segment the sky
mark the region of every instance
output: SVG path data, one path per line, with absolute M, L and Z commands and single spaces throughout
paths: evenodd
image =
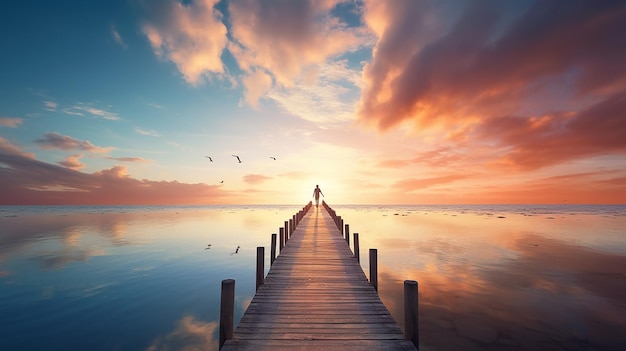
M 330 0 L 56 0 L 23 0 L 4 3 L 0 15 L 0 205 L 97 205 L 306 204 L 318 183 L 328 204 L 625 204 L 626 198 L 626 1 L 592 1 Z

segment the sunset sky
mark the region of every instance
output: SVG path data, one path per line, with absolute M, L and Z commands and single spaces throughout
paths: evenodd
M 0 17 L 0 204 L 305 204 L 318 183 L 330 204 L 626 203 L 626 1 L 538 1 L 301 0 L 101 0 L 21 0 L 2 3 Z

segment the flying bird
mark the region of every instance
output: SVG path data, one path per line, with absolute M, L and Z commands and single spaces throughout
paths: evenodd
M 274 160 L 276 160 L 276 157 L 268 157 Z
M 219 182 L 222 184 L 225 182 L 223 180 Z
M 239 163 L 243 163 L 242 162 L 239 157 L 240 156 L 235 155 L 231 155 L 234 157 L 238 160 Z
M 209 159 L 210 162 L 213 162 L 212 158 L 208 156 L 204 156 Z
M 209 244 L 208 245 L 205 249 L 206 250 L 211 249 L 211 246 L 213 245 Z

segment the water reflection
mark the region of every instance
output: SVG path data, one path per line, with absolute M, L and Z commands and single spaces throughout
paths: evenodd
M 378 220 L 384 222 L 384 230 L 376 234 L 369 230 L 382 225 L 361 216 L 358 211 L 347 208 L 338 210 L 351 224 L 356 232 L 363 226 L 372 238 L 365 238 L 360 234 L 362 247 L 377 247 L 379 252 L 379 280 L 381 297 L 399 323 L 403 325 L 403 279 L 418 280 L 420 287 L 420 328 L 422 345 L 428 350 L 529 350 L 550 349 L 587 350 L 591 349 L 620 350 L 625 348 L 626 312 L 626 240 L 622 229 L 626 223 L 622 217 L 579 214 L 563 216 L 558 213 L 550 220 L 541 215 L 531 216 L 515 212 L 488 214 L 452 212 L 421 214 L 409 213 L 407 217 L 389 215 L 388 211 L 380 211 Z M 363 266 L 366 273 L 369 265 L 366 261 Z
M 147 351 L 167 351 L 171 350 L 200 351 L 214 351 L 218 350 L 218 341 L 215 337 L 219 326 L 217 322 L 204 322 L 196 319 L 190 315 L 186 315 L 178 322 L 176 329 L 164 336 L 156 338 L 147 349 Z
M 256 246 L 268 246 L 271 233 L 300 208 L 295 206 L 231 207 L 166 207 L 160 208 L 138 207 L 106 207 L 20 208 L 4 207 L 0 219 L 0 299 L 0 321 L 3 326 L 0 350 L 40 350 L 49 348 L 68 350 L 140 350 L 217 349 L 215 322 L 219 317 L 219 292 L 221 279 L 232 278 L 237 280 L 235 322 L 239 319 L 254 294 Z M 203 250 L 211 243 L 211 250 Z M 239 247 L 236 255 L 230 254 Z M 269 270 L 269 256 L 266 265 Z
M 0 321 L 3 326 L 0 350 L 37 350 L 51 348 L 70 350 L 138 350 L 217 349 L 215 322 L 219 317 L 220 280 L 232 277 L 237 280 L 235 322 L 240 318 L 255 292 L 256 246 L 264 246 L 269 253 L 270 236 L 300 208 L 296 206 L 234 206 L 226 207 L 157 207 L 1 208 L 0 227 Z M 424 350 L 626 349 L 625 323 L 626 307 L 626 207 L 599 208 L 511 207 L 336 206 L 352 232 L 360 232 L 362 268 L 368 273 L 367 248 L 378 248 L 380 295 L 398 322 L 402 324 L 403 279 L 415 279 L 420 283 L 420 331 Z M 269 256 L 264 266 L 269 270 Z

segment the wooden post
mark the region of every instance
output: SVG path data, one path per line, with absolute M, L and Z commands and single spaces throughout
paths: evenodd
M 343 227 L 343 221 L 340 215 L 339 217 L 338 215 L 337 219 L 337 223 L 336 223 L 338 228 L 342 235 L 343 237 L 343 231 L 342 233 Z
M 256 273 L 256 291 L 263 283 L 264 285 L 264 247 L 257 247 L 257 252 Z
M 357 262 L 360 262 L 360 256 L 359 239 L 359 235 L 358 233 L 354 233 L 354 254 L 357 260 Z
M 378 290 L 378 282 L 377 255 L 377 249 L 372 249 L 371 247 L 369 251 L 369 255 L 370 263 L 369 261 L 370 271 L 370 284 L 374 287 L 377 292 Z
M 288 221 L 284 221 L 285 235 L 285 242 L 287 242 L 289 238 L 290 232 L 289 227 L 289 223 Z
M 292 236 L 294 231 L 294 220 L 293 218 L 289 220 L 290 236 Z
M 219 349 L 221 349 L 225 342 L 233 338 L 234 326 L 234 308 L 235 286 L 235 280 L 231 279 L 222 280 L 221 293 L 220 316 L 219 343 Z
M 284 228 L 279 228 L 279 233 L 280 245 L 279 243 L 280 252 L 282 253 L 284 247 L 285 241 L 285 239 Z
M 411 280 L 404 280 L 404 304 L 405 326 L 405 339 L 411 341 L 419 351 L 419 340 L 418 317 L 418 285 L 417 281 Z
M 270 265 L 272 265 L 276 258 L 276 248 L 277 234 L 273 233 L 271 237 L 271 250 L 270 248 L 271 254 L 271 260 Z
M 349 231 L 349 224 L 345 224 L 345 239 L 349 247 L 350 244 Z

